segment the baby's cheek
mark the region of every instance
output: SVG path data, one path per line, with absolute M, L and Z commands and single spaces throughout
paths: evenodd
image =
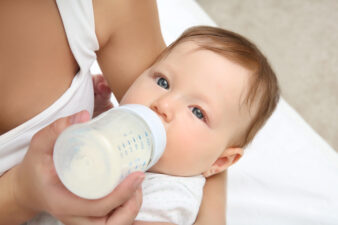
M 167 143 L 166 148 L 164 153 L 158 162 L 155 166 L 151 168 L 150 172 L 157 172 L 162 173 L 179 176 L 183 176 L 190 175 L 191 162 L 191 156 L 189 144 L 191 140 L 186 138 L 180 133 L 170 134 L 172 133 L 167 133 Z
M 192 148 L 194 148 L 197 142 L 196 139 L 196 137 L 190 134 L 188 130 L 184 130 L 183 128 L 181 129 L 180 129 L 173 134 L 172 133 L 172 137 L 168 137 L 170 138 L 170 144 L 169 142 L 170 148 L 174 148 L 177 149 L 178 154 L 182 156 L 191 151 Z
M 177 141 L 176 145 L 179 150 L 180 158 L 182 164 L 185 163 L 192 167 L 196 168 L 196 171 L 205 169 L 209 166 L 215 161 L 218 156 L 219 148 L 217 140 L 207 133 L 203 132 L 195 132 L 187 133 L 183 132 L 176 136 Z
M 170 143 L 170 149 L 172 150 L 171 154 L 172 160 L 176 160 L 176 165 L 179 166 L 185 167 L 186 163 L 187 164 L 195 163 L 194 162 L 196 157 L 198 153 L 199 145 L 200 144 L 198 140 L 195 136 L 191 135 L 190 136 L 188 132 L 179 132 L 175 133 L 174 141 Z

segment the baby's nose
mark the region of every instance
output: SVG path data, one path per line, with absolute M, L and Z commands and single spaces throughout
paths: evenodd
M 166 122 L 170 122 L 173 118 L 173 113 L 168 103 L 163 103 L 155 102 L 157 103 L 152 104 L 150 108 L 158 114 L 161 118 L 162 119 Z

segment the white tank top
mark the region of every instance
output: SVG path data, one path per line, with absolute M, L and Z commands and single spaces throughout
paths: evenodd
M 34 117 L 15 128 L 5 133 L 0 136 L 0 175 L 17 164 L 21 162 L 28 149 L 31 138 L 35 133 L 57 119 L 63 117 L 70 115 L 85 109 L 90 112 L 92 117 L 94 102 L 94 97 L 92 80 L 90 72 L 90 68 L 96 57 L 95 52 L 99 47 L 95 31 L 94 15 L 93 11 L 92 0 L 56 0 L 57 5 L 63 22 L 69 44 L 72 52 L 80 68 L 79 72 L 75 76 L 69 88 L 61 97 L 45 110 Z

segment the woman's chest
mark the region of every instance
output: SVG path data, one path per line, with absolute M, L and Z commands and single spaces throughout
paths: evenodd
M 61 19 L 54 1 L 23 1 L 13 0 L 0 2 L 0 25 L 1 29 L 0 42 L 0 122 L 0 135 L 33 117 L 48 107 L 64 93 L 70 85 L 78 69 L 78 66 L 74 58 L 70 49 Z

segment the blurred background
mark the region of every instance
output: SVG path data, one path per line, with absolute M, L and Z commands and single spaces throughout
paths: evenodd
M 253 41 L 268 58 L 279 79 L 283 97 L 303 118 L 303 119 L 338 152 L 338 21 L 338 0 L 292 0 L 288 1 L 266 0 L 196 0 L 199 4 L 220 27 L 239 33 Z

